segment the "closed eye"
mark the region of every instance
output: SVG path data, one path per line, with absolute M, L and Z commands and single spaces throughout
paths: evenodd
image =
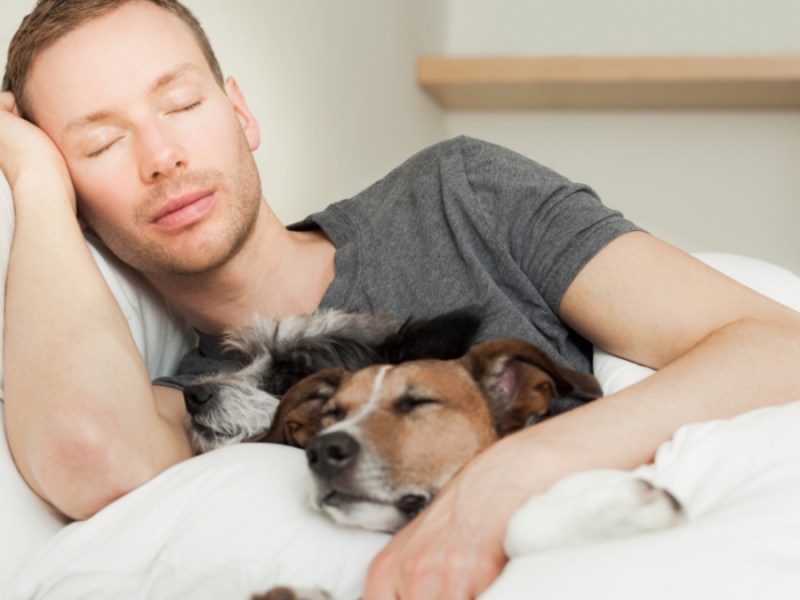
M 198 107 L 202 104 L 202 101 L 197 101 L 177 109 L 171 111 L 171 113 L 179 113 L 188 112 Z
M 121 138 L 121 137 L 112 141 L 99 149 L 89 153 L 87 156 L 90 158 L 94 158 L 101 155 L 107 151 L 118 142 Z
M 344 419 L 346 415 L 346 411 L 338 406 L 335 405 L 330 407 L 326 407 L 321 414 L 321 420 L 323 420 L 323 423 L 329 423 L 338 422 Z
M 440 402 L 434 398 L 424 397 L 404 396 L 393 403 L 393 410 L 402 415 L 406 415 L 424 406 L 440 404 Z

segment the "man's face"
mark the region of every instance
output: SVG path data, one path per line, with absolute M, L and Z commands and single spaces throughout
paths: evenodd
M 34 62 L 29 79 L 28 96 L 36 123 L 52 138 L 66 159 L 78 198 L 80 213 L 115 254 L 136 268 L 152 276 L 201 273 L 217 267 L 238 250 L 251 229 L 261 203 L 260 183 L 251 152 L 259 143 L 258 128 L 233 81 L 220 88 L 189 28 L 173 15 L 149 3 L 133 1 L 106 15 L 88 22 L 41 53 Z

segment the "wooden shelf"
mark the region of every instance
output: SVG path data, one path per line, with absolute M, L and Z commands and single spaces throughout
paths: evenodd
M 753 108 L 758 109 L 800 109 L 800 55 L 720 57 L 696 56 L 579 57 L 466 57 L 426 56 L 419 58 L 417 73 L 419 84 L 445 108 L 456 109 L 614 108 L 627 109 Z

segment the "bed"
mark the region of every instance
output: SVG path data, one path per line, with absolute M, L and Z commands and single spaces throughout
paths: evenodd
M 14 466 L 6 443 L 0 443 L 0 596 L 7 600 L 43 598 L 67 599 L 187 598 L 244 599 L 277 583 L 323 586 L 344 600 L 358 598 L 370 559 L 389 541 L 387 535 L 338 526 L 311 509 L 306 500 L 307 479 L 304 454 L 293 448 L 262 444 L 240 444 L 202 455 L 175 466 L 84 522 L 66 523 L 27 488 Z M 800 399 L 794 403 L 757 410 L 732 419 L 687 425 L 659 450 L 654 464 L 641 467 L 642 475 L 670 490 L 688 509 L 689 522 L 669 530 L 515 558 L 483 596 L 486 600 L 607 598 L 616 600 L 654 598 L 797 599 L 800 592 Z M 193 341 L 192 335 L 147 286 L 99 247 L 91 249 L 128 319 L 136 341 L 154 378 L 169 371 Z M 736 279 L 800 311 L 800 278 L 783 268 L 750 258 L 723 254 L 705 254 L 698 257 Z M 651 374 L 650 370 L 595 350 L 595 373 L 608 394 Z M 13 211 L 7 186 L 0 177 L 0 265 L 4 279 L 13 228 Z

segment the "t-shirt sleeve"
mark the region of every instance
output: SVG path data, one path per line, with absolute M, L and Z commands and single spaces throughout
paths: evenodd
M 199 376 L 235 370 L 241 366 L 235 352 L 226 350 L 223 344 L 223 339 L 219 337 L 198 333 L 198 345 L 183 356 L 173 374 L 160 377 L 152 382 L 157 385 L 183 390 Z
M 465 174 L 497 243 L 505 247 L 556 314 L 567 289 L 580 271 L 603 247 L 624 233 L 642 230 L 617 211 L 605 206 L 594 191 L 586 185 L 575 183 L 528 158 L 505 148 L 470 138 L 459 138 Z

